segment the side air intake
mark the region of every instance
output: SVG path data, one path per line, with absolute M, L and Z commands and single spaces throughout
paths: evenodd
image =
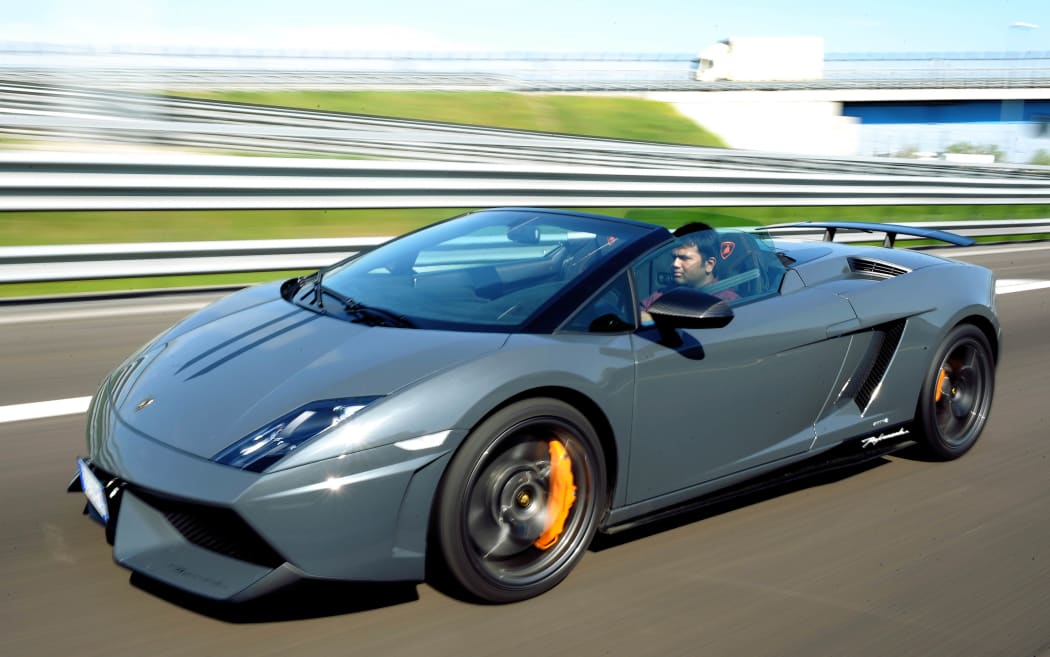
M 875 332 L 881 335 L 881 343 L 870 362 L 870 368 L 866 376 L 862 378 L 854 400 L 860 410 L 864 412 L 873 399 L 883 380 L 901 339 L 905 324 L 905 320 L 900 320 L 882 326 Z
M 857 257 L 850 257 L 848 260 L 851 272 L 857 273 L 876 278 L 883 279 L 895 277 L 909 272 L 909 269 L 896 265 L 873 259 Z

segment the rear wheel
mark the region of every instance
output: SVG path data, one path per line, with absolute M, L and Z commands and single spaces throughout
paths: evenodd
M 920 395 L 916 419 L 922 445 L 932 457 L 942 460 L 959 458 L 975 444 L 986 422 L 992 401 L 995 371 L 991 347 L 985 335 L 976 326 L 964 324 L 956 327 L 950 332 L 936 352 Z
M 443 560 L 453 578 L 467 592 L 484 601 L 503 603 L 526 599 L 543 593 L 562 581 L 582 557 L 592 539 L 605 504 L 605 468 L 599 440 L 589 422 L 579 411 L 556 399 L 538 398 L 519 401 L 493 414 L 473 431 L 451 462 L 442 483 L 435 512 L 436 533 Z

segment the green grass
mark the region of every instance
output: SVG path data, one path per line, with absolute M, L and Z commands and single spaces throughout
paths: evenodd
M 0 246 L 259 239 L 395 236 L 461 213 L 463 208 L 395 210 L 298 210 L 107 212 L 0 212 Z M 666 226 L 672 228 L 690 221 L 705 221 L 714 226 L 752 226 L 791 221 L 844 220 L 887 222 L 1022 219 L 1050 217 L 1050 205 L 1006 206 L 969 206 L 778 207 L 666 208 L 578 208 L 584 211 L 602 213 Z
M 17 212 L 0 213 L 0 246 L 224 240 L 384 236 L 397 235 L 457 214 L 460 210 L 428 209 L 403 210 L 277 210 L 217 211 L 151 211 Z
M 507 92 L 392 92 L 373 91 L 353 92 L 320 91 L 224 92 L 186 92 L 172 91 L 171 95 L 245 103 L 474 125 L 700 146 L 725 147 L 725 143 L 716 135 L 699 126 L 666 103 L 623 96 L 548 94 L 519 94 Z
M 647 208 L 614 211 L 619 216 L 674 227 L 690 221 L 704 221 L 715 227 L 755 226 L 797 221 L 870 221 L 882 223 L 921 222 L 946 222 L 972 220 L 1003 220 L 1036 219 L 1050 217 L 1050 205 L 974 205 L 928 206 L 888 205 L 884 206 L 829 206 L 761 207 L 688 208 L 677 209 Z

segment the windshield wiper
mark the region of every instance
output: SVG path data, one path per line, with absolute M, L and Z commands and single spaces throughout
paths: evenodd
M 352 299 L 345 299 L 344 310 L 353 317 L 352 322 L 362 322 L 374 326 L 388 326 L 406 328 L 416 328 L 415 324 L 406 317 L 381 308 L 364 305 Z
M 323 268 L 318 270 L 315 276 L 314 287 L 314 295 L 312 304 L 317 306 L 323 310 L 323 296 L 324 292 L 322 284 L 324 272 Z
M 308 303 L 312 306 L 316 306 L 319 312 L 323 314 L 327 314 L 324 305 L 323 299 L 325 294 L 335 297 L 341 304 L 345 305 L 350 302 L 349 298 L 329 288 L 323 287 L 323 280 L 326 268 L 322 268 L 310 277 L 307 277 L 305 280 L 313 279 L 312 297 Z
M 310 303 L 315 306 L 323 313 L 327 314 L 323 302 L 324 295 L 332 296 L 341 304 L 345 312 L 351 317 L 350 321 L 365 323 L 372 326 L 386 326 L 406 328 L 416 328 L 415 324 L 406 317 L 384 309 L 363 304 L 330 288 L 323 287 L 322 283 L 324 270 L 319 270 L 314 278 L 313 298 Z

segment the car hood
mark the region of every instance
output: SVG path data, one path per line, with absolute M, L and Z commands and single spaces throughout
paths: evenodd
M 278 299 L 225 313 L 163 342 L 163 338 L 132 361 L 115 378 L 110 399 L 122 421 L 141 434 L 186 452 L 207 458 L 282 415 L 312 401 L 359 396 L 386 395 L 434 373 L 499 349 L 507 340 L 504 334 L 437 331 L 369 326 L 315 313 Z

